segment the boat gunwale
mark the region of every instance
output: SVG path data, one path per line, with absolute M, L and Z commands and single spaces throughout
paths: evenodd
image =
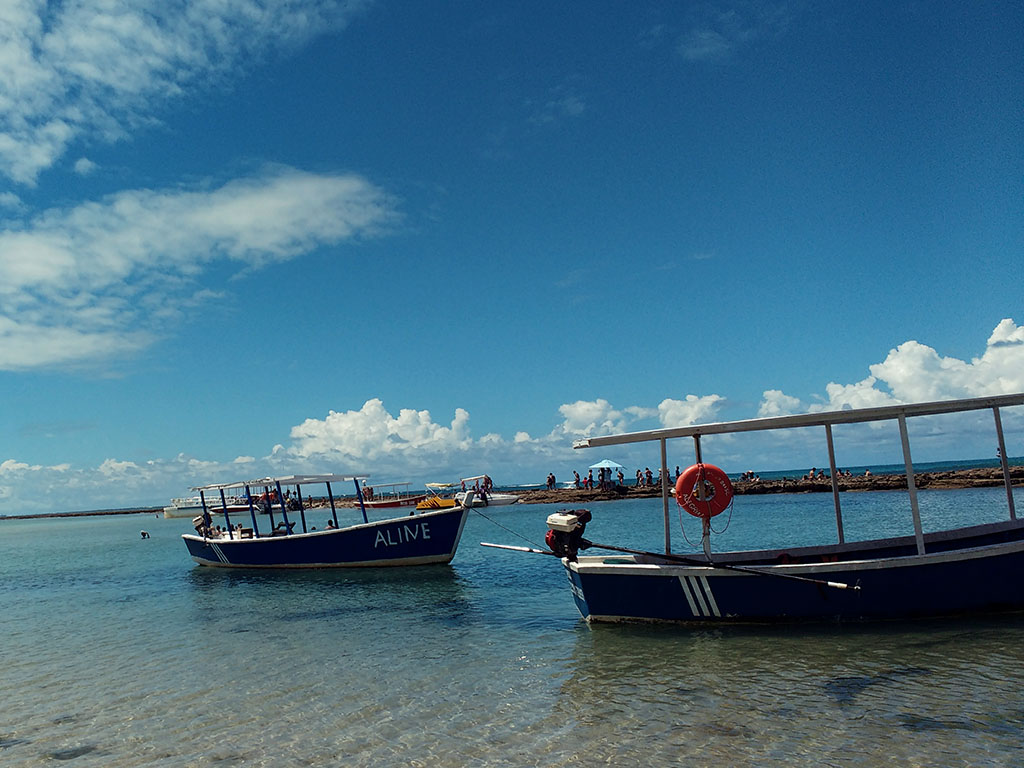
M 566 561 L 566 567 L 578 573 L 593 574 L 613 570 L 618 573 L 627 573 L 632 570 L 641 571 L 636 575 L 651 575 L 656 572 L 671 576 L 678 572 L 684 572 L 688 575 L 743 576 L 769 576 L 774 574 L 813 575 L 839 572 L 890 569 L 978 559 L 1024 551 L 1024 540 L 1014 540 L 958 549 L 919 554 L 813 563 L 727 563 L 731 568 L 720 568 L 712 564 L 686 563 L 604 562 L 610 556 L 584 556 L 574 562 Z M 615 556 L 616 560 L 626 560 L 627 556 Z M 737 565 L 744 570 L 733 570 Z

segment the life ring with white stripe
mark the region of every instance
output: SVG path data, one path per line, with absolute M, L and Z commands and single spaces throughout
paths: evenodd
M 734 490 L 730 480 L 724 471 L 714 465 L 699 463 L 687 468 L 678 478 L 675 487 L 677 504 L 693 516 L 708 519 L 721 513 L 727 509 L 733 498 Z

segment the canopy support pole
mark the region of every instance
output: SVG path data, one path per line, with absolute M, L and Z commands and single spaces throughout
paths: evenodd
M 249 486 L 245 485 L 245 491 L 246 495 L 253 527 L 254 537 L 257 538 L 260 536 L 255 511 L 255 505 Z
M 338 526 L 338 522 L 336 509 L 335 502 L 332 491 L 330 482 L 326 483 L 327 488 L 328 496 L 331 508 L 332 516 L 335 528 L 339 527 Z
M 829 458 L 831 482 L 836 518 L 838 537 L 838 544 L 844 544 L 844 532 L 841 510 L 838 483 L 837 470 L 835 459 L 833 437 L 830 423 L 825 425 Z
M 304 513 L 304 507 L 301 492 L 301 487 L 297 483 L 296 488 L 296 492 L 302 526 L 304 534 L 307 532 L 307 525 Z
M 362 492 L 359 483 L 359 478 L 355 478 L 354 480 L 356 492 L 356 497 L 360 507 L 364 521 L 364 523 L 368 523 L 368 519 L 364 503 Z
M 666 555 L 671 553 L 671 535 L 670 530 L 669 499 L 669 487 L 667 461 L 666 441 L 663 437 L 660 441 L 661 466 L 662 496 L 664 520 L 664 531 L 665 551 Z
M 899 426 L 906 471 L 907 487 L 910 498 L 917 549 L 919 555 L 925 554 L 924 540 L 914 474 L 912 463 L 908 433 L 905 414 L 901 413 L 898 417 Z
M 286 505 L 280 481 L 276 481 L 276 489 L 281 507 L 282 515 L 285 527 L 285 534 L 290 536 L 292 524 L 289 522 L 287 514 Z
M 222 504 L 222 508 L 225 520 L 226 527 L 229 534 L 229 539 L 234 539 L 234 532 L 229 517 L 224 490 L 222 487 L 220 490 L 220 496 Z
M 1012 483 L 1010 475 L 1000 414 L 998 407 L 993 407 L 993 411 L 997 435 L 999 455 L 1003 474 L 1004 484 L 1006 490 L 1008 502 L 1009 514 L 1011 520 L 1016 520 L 1015 509 L 1015 504 L 1012 487 Z

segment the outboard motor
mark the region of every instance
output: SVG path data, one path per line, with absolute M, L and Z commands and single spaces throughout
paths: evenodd
M 577 560 L 578 549 L 587 549 L 591 543 L 582 538 L 587 523 L 592 519 L 592 513 L 587 509 L 563 511 L 549 515 L 547 521 L 549 528 L 545 536 L 545 542 L 553 553 L 560 557 L 564 557 L 573 562 Z

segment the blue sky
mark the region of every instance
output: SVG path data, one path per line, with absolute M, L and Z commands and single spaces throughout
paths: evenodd
M 487 471 L 501 484 L 541 482 L 604 457 L 571 449 L 572 440 L 587 435 L 795 412 L 1024 391 L 1024 59 L 1019 48 L 1024 12 L 1009 5 L 944 2 L 450 3 L 90 0 L 10 0 L 0 13 L 0 513 L 160 504 L 194 484 L 298 471 L 368 471 L 378 480 L 446 480 Z M 822 465 L 824 446 L 722 443 L 712 460 L 733 471 Z M 993 455 L 991 424 L 976 419 L 922 429 L 924 460 Z M 836 437 L 841 465 L 898 459 L 894 435 L 867 429 Z M 1022 416 L 1004 415 L 1012 455 L 1024 454 Z M 657 455 L 623 450 L 612 459 L 649 466 Z

